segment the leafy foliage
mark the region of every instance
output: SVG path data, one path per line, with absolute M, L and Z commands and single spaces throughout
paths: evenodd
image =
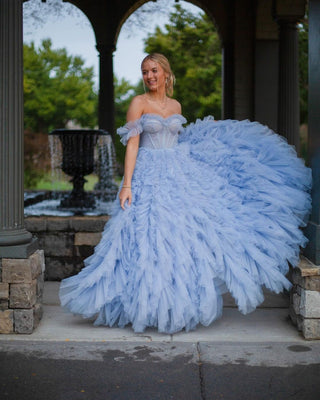
M 91 127 L 95 127 L 97 120 L 97 96 L 93 89 L 94 85 L 93 78 L 93 68 L 88 68 L 84 67 L 84 60 L 80 57 L 68 55 L 66 49 L 52 49 L 52 42 L 48 39 L 43 40 L 39 49 L 36 49 L 34 43 L 24 45 L 24 94 L 25 104 L 24 108 L 25 116 L 25 128 L 34 132 L 47 132 L 55 128 L 64 128 L 68 121 L 73 120 L 82 126 Z
M 148 36 L 145 42 L 145 51 L 148 53 L 157 52 L 162 53 L 167 56 L 176 77 L 175 96 L 178 100 L 182 102 L 183 114 L 188 120 L 192 120 L 203 117 L 206 115 L 215 115 L 218 119 L 221 114 L 221 64 L 222 60 L 220 43 L 217 32 L 213 23 L 206 14 L 195 15 L 185 10 L 178 3 L 170 16 L 170 23 L 166 25 L 163 31 L 158 27 L 154 33 Z

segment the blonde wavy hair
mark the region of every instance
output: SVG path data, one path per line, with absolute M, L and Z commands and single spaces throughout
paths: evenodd
M 175 81 L 175 77 L 171 69 L 170 64 L 168 60 L 163 54 L 157 53 L 151 53 L 144 58 L 141 63 L 141 70 L 145 61 L 150 60 L 151 60 L 157 63 L 161 66 L 168 77 L 166 79 L 166 94 L 170 96 L 174 95 L 173 94 L 173 88 Z

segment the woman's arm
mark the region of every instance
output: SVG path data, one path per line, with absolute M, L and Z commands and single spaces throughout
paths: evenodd
M 121 209 L 125 210 L 125 203 L 127 200 L 130 207 L 132 200 L 131 181 L 135 166 L 137 154 L 138 154 L 140 136 L 139 135 L 132 137 L 128 140 L 126 150 L 124 168 L 124 176 L 123 185 L 119 195 Z M 136 96 L 132 101 L 129 107 L 127 114 L 127 122 L 136 120 L 140 118 L 143 113 L 143 104 L 139 96 Z

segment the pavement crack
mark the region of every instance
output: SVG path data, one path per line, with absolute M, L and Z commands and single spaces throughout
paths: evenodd
M 201 360 L 201 355 L 200 344 L 201 343 L 197 342 L 197 346 L 198 362 L 199 384 L 200 382 L 200 392 L 201 400 L 206 400 L 205 387 L 205 381 L 204 377 L 203 364 Z

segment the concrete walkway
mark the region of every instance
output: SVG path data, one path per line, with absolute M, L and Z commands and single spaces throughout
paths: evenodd
M 268 297 L 263 307 L 244 317 L 233 305 L 227 297 L 223 317 L 208 327 L 201 327 L 190 333 L 181 332 L 173 335 L 160 334 L 151 328 L 142 334 L 135 334 L 130 327 L 123 329 L 93 326 L 91 322 L 64 312 L 58 302 L 58 283 L 47 282 L 45 286 L 44 315 L 40 325 L 32 335 L 0 335 L 0 375 L 1 399 L 10 400 L 151 400 L 157 399 L 198 400 L 318 400 L 320 391 L 320 341 L 305 341 L 289 320 L 286 299 Z
M 158 333 L 155 329 L 148 329 L 142 334 L 134 333 L 130 326 L 123 329 L 118 328 L 98 327 L 93 326 L 92 321 L 84 319 L 66 312 L 59 306 L 58 292 L 59 288 L 59 282 L 46 282 L 44 293 L 44 314 L 40 325 L 32 335 L 0 335 L 0 340 L 24 341 L 28 340 L 37 341 L 67 341 L 112 342 L 126 341 L 141 342 L 191 342 L 195 343 L 202 342 L 225 342 L 240 343 L 287 342 L 306 343 L 301 335 L 291 323 L 288 317 L 287 300 L 270 294 L 264 303 L 266 308 L 259 308 L 251 314 L 243 315 L 235 308 L 230 298 L 224 299 L 227 305 L 224 309 L 223 315 L 221 319 L 212 323 L 209 327 L 199 326 L 194 332 L 181 332 L 171 335 Z

